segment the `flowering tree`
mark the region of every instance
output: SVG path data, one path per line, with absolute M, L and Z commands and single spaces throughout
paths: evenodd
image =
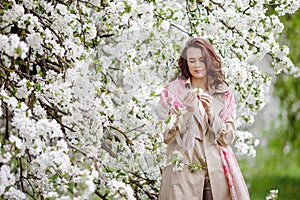
M 279 45 L 275 38 L 284 29 L 277 15 L 267 15 L 268 8 L 273 7 L 279 15 L 295 12 L 299 7 L 299 2 L 294 0 L 197 0 L 191 1 L 135 0 L 117 1 L 84 0 L 70 1 L 2 0 L 0 7 L 0 68 L 1 77 L 0 106 L 2 140 L 0 144 L 0 197 L 15 199 L 88 199 L 93 195 L 103 199 L 154 199 L 158 197 L 160 178 L 160 167 L 169 162 L 164 153 L 165 146 L 162 141 L 162 131 L 172 126 L 172 119 L 165 122 L 158 119 L 155 113 L 155 107 L 166 81 L 172 79 L 178 70 L 176 62 L 184 42 L 191 36 L 199 36 L 207 39 L 213 44 L 222 60 L 226 77 L 236 94 L 238 104 L 237 121 L 240 128 L 253 122 L 254 116 L 264 106 L 264 91 L 270 80 L 269 76 L 258 66 L 251 64 L 251 59 L 259 59 L 266 55 L 270 55 L 276 73 L 283 71 L 297 75 L 298 72 L 288 57 L 288 47 Z M 236 148 L 240 154 L 254 155 L 253 136 L 247 132 L 239 132 Z

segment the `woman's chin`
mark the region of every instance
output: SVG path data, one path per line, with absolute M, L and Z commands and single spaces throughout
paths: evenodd
M 200 79 L 205 78 L 206 75 L 203 73 L 199 73 L 195 74 L 192 74 L 193 78 L 195 78 Z

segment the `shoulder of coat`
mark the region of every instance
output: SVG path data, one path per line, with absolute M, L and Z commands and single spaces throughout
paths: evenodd
M 210 87 L 210 90 L 211 88 L 213 94 L 223 94 L 229 91 L 229 88 L 227 84 L 223 83 L 216 85 Z
M 229 87 L 224 83 L 222 84 L 220 84 L 216 86 L 214 86 L 210 88 L 210 92 L 211 96 L 218 100 L 220 103 L 224 103 L 225 97 L 225 93 L 226 95 L 229 91 Z
M 174 80 L 169 82 L 166 87 L 169 88 L 179 88 L 177 87 L 181 88 L 184 88 L 185 86 L 185 80 L 181 79 L 183 78 L 178 77 Z

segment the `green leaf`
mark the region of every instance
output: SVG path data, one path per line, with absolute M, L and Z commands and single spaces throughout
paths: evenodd
M 31 89 L 32 86 L 31 85 L 30 81 L 27 81 L 26 84 L 27 89 Z
M 139 101 L 136 97 L 132 97 L 132 101 L 136 103 L 139 103 Z
M 37 83 L 36 82 L 35 87 L 37 91 L 41 91 L 41 87 L 40 83 Z

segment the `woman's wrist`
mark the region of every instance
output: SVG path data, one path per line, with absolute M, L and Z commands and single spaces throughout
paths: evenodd
M 207 114 L 209 122 L 209 124 L 212 124 L 214 120 L 214 116 L 215 117 L 213 113 L 212 112 L 208 112 Z

